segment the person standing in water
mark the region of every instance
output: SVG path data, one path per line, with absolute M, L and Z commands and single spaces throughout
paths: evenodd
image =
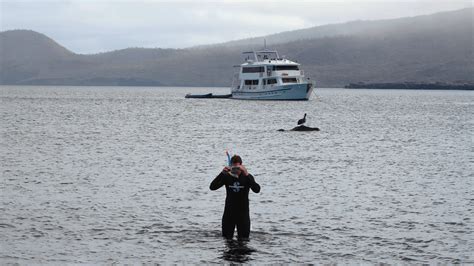
M 210 187 L 211 190 L 216 190 L 223 186 L 226 186 L 226 196 L 225 207 L 222 219 L 222 236 L 228 239 L 232 239 L 234 234 L 235 226 L 237 229 L 238 239 L 248 239 L 250 234 L 250 227 L 249 204 L 248 194 L 250 189 L 256 193 L 260 193 L 260 185 L 256 183 L 254 177 L 250 174 L 242 163 L 241 157 L 235 154 L 231 159 L 231 167 L 226 166 L 218 176 L 211 182 Z

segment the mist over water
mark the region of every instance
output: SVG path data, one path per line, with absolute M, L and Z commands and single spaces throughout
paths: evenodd
M 272 102 L 205 99 L 184 99 L 184 94 L 205 92 L 226 93 L 225 89 L 101 87 L 29 87 L 1 86 L 0 91 L 0 201 L 0 262 L 41 263 L 141 263 L 153 262 L 174 263 L 206 263 L 230 261 L 257 263 L 347 262 L 352 263 L 375 262 L 474 263 L 473 205 L 473 119 L 474 93 L 465 91 L 419 91 L 318 89 L 308 102 Z M 244 163 L 263 189 L 259 194 L 250 193 L 250 210 L 252 230 L 249 242 L 226 241 L 220 237 L 221 216 L 224 208 L 225 190 L 209 191 L 209 184 L 226 163 L 225 148 L 242 156 Z M 321 128 L 321 132 L 277 132 L 279 128 L 290 129 L 308 112 L 307 125 Z

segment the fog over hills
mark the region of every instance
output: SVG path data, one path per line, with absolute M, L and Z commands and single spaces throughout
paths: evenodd
M 401 82 L 405 81 L 424 82 L 474 82 L 474 61 L 473 8 L 407 18 L 372 21 L 359 21 L 322 26 L 218 44 L 180 49 L 129 48 L 121 50 L 89 55 L 75 54 L 46 36 L 37 32 L 25 30 L 4 31 L 0 33 L 0 84 L 80 85 L 128 85 L 211 86 L 230 86 L 234 69 L 231 66 L 241 63 L 240 53 L 245 50 L 262 48 L 264 37 L 268 46 L 277 50 L 283 55 L 302 64 L 307 76 L 315 80 L 318 87 L 339 87 L 352 82 Z
M 227 46 L 250 45 L 262 45 L 264 38 L 268 43 L 277 44 L 297 40 L 306 40 L 326 37 L 343 36 L 356 36 L 379 37 L 389 36 L 395 34 L 415 34 L 425 31 L 430 31 L 434 28 L 442 32 L 448 32 L 465 23 L 467 18 L 470 16 L 472 22 L 473 9 L 463 9 L 452 12 L 444 12 L 431 15 L 425 15 L 412 17 L 372 21 L 354 21 L 343 23 L 320 26 L 304 29 L 285 32 L 259 37 L 227 42 L 222 44 Z

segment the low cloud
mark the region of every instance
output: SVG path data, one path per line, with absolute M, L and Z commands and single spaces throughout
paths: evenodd
M 321 1 L 271 1 L 267 0 L 247 1 L 123 1 L 118 0 L 110 1 L 39 1 L 41 2 L 0 0 L 1 20 L 1 30 L 18 29 L 31 29 L 46 34 L 74 52 L 81 53 L 95 53 L 130 47 L 144 47 L 179 48 L 253 37 L 314 26 L 360 19 L 377 19 L 419 15 L 472 6 L 471 1 L 404 1 L 400 2 L 380 1 L 337 1 L 333 2 Z

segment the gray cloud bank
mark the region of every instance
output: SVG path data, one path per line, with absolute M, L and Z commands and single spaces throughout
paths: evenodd
M 95 53 L 131 47 L 142 47 L 181 48 L 199 45 L 216 43 L 327 24 L 363 19 L 368 20 L 412 16 L 473 6 L 471 1 L 365 1 L 267 1 L 263 0 L 253 1 L 93 1 L 18 1 L 4 0 L 0 2 L 1 18 L 0 30 L 23 29 L 31 29 L 46 34 L 76 53 Z

